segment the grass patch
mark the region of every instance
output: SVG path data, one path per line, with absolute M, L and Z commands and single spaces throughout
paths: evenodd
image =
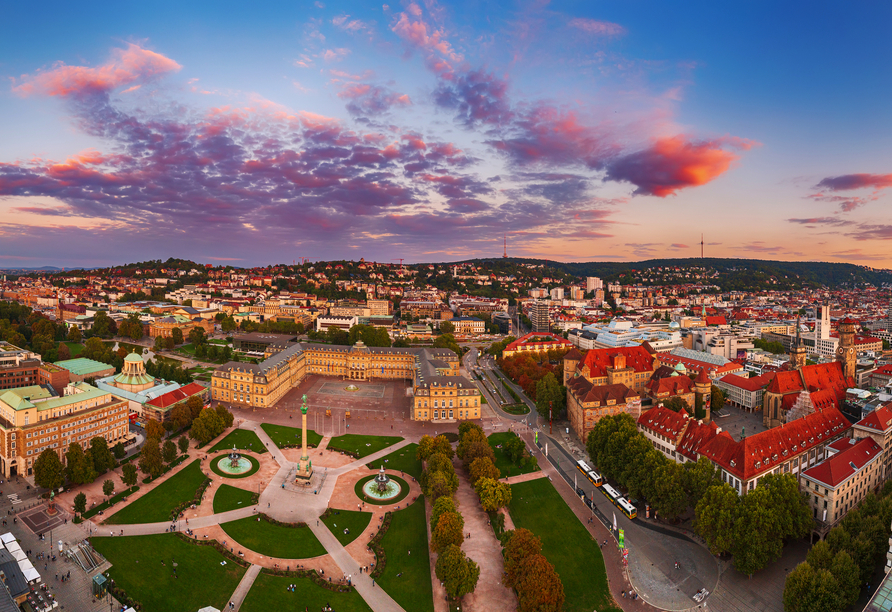
M 221 528 L 236 541 L 228 546 L 237 549 L 239 544 L 259 554 L 284 559 L 301 559 L 310 558 L 326 554 L 325 549 L 312 532 L 308 526 L 287 526 L 273 523 L 260 516 L 252 516 L 221 524 Z
M 243 455 L 243 458 L 247 460 L 251 463 L 251 468 L 246 472 L 239 474 L 230 474 L 225 472 L 219 468 L 218 464 L 221 459 L 226 462 L 228 455 L 220 455 L 220 457 L 212 459 L 210 463 L 211 471 L 222 477 L 236 479 L 245 478 L 252 475 L 258 471 L 260 466 L 259 461 L 249 455 Z
M 91 538 L 92 545 L 113 564 L 109 572 L 111 579 L 132 598 L 142 604 L 142 609 L 157 612 L 180 612 L 210 605 L 223 610 L 246 570 L 231 562 L 221 565 L 224 558 L 213 546 L 200 546 L 183 540 L 175 534 L 159 534 L 155 535 L 106 538 Z M 173 574 L 173 562 L 177 563 L 177 578 Z
M 170 512 L 180 504 L 193 499 L 198 488 L 204 481 L 206 477 L 201 471 L 199 461 L 195 460 L 185 468 L 145 495 L 131 503 L 114 514 L 105 521 L 106 524 L 131 524 L 162 522 L 170 520 Z
M 88 519 L 112 506 L 125 497 L 135 492 L 139 489 L 139 486 L 134 486 L 118 493 L 105 502 L 90 509 L 80 516 L 84 519 Z
M 213 502 L 213 510 L 215 514 L 246 507 L 248 507 L 257 503 L 257 494 L 243 489 L 237 488 L 227 484 L 221 484 L 214 497 Z
M 429 560 L 424 498 L 393 515 L 390 526 L 382 541 L 387 561 L 385 569 L 378 579 L 378 583 L 402 608 L 416 612 L 432 612 L 434 608 L 431 576 Z
M 496 458 L 495 463 L 496 467 L 501 471 L 502 477 L 511 476 L 539 471 L 538 465 L 530 459 L 525 462 L 521 460 L 520 465 L 512 463 L 510 459 L 503 449 L 497 447 L 502 446 L 511 438 L 516 437 L 515 433 L 510 431 L 491 434 L 488 438 L 489 443 L 493 450 Z
M 263 430 L 279 448 L 298 447 L 301 445 L 301 429 L 299 428 L 267 423 L 264 423 L 260 426 Z M 307 432 L 308 447 L 318 447 L 323 437 L 323 436 L 308 428 Z
M 395 451 L 389 455 L 373 461 L 367 464 L 369 468 L 376 471 L 380 469 L 382 465 L 387 469 L 394 470 L 399 470 L 416 478 L 420 478 L 422 470 L 422 461 L 416 457 L 418 444 L 412 443 Z
M 516 527 L 529 529 L 542 540 L 542 552 L 554 566 L 562 581 L 566 598 L 563 608 L 564 612 L 589 612 L 594 609 L 617 611 L 609 592 L 604 561 L 599 547 L 548 479 L 543 478 L 512 485 L 512 500 L 508 510 Z
M 253 430 L 237 429 L 230 433 L 206 452 L 211 453 L 225 450 L 230 451 L 234 447 L 241 450 L 253 451 L 258 454 L 262 454 L 268 452 L 264 444 Z
M 312 610 L 319 610 L 327 605 L 339 612 L 372 612 L 370 608 L 356 590 L 345 593 L 331 591 L 315 584 L 308 578 L 300 578 L 285 576 L 275 576 L 261 571 L 240 608 L 241 612 L 268 612 L 272 610 L 299 610 L 300 604 Z M 292 583 L 297 588 L 292 592 L 287 589 Z
M 522 404 L 508 404 L 500 407 L 504 412 L 515 415 L 524 415 L 530 412 L 528 405 Z
M 363 531 L 367 528 L 372 516 L 370 512 L 364 512 L 348 510 L 332 510 L 328 516 L 321 520 L 344 547 L 361 535 Z M 349 529 L 349 534 L 344 533 L 344 529 Z
M 371 475 L 362 478 L 355 484 L 354 491 L 358 498 L 363 500 L 367 503 L 377 505 L 388 505 L 400 502 L 407 497 L 410 490 L 409 485 L 401 478 L 389 475 L 390 479 L 396 482 L 400 485 L 401 489 L 400 493 L 396 496 L 390 499 L 384 500 L 377 500 L 374 498 L 366 497 L 362 489 L 367 482 L 375 477 L 375 475 Z
M 364 457 L 379 451 L 402 440 L 402 437 L 394 436 L 380 436 L 349 434 L 346 434 L 331 439 L 327 447 L 328 449 L 338 451 L 345 451 L 359 458 Z
M 76 358 L 84 351 L 85 347 L 82 343 L 71 342 L 65 341 L 64 344 L 66 344 L 69 349 L 72 358 Z

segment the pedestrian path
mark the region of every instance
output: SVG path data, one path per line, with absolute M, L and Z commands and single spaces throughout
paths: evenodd
M 332 469 L 330 474 L 337 475 L 343 474 L 365 465 L 380 458 L 384 457 L 399 449 L 411 444 L 410 440 L 405 439 L 401 441 L 376 452 L 354 461 L 344 466 Z
M 308 525 L 344 575 L 351 577 L 353 587 L 358 591 L 365 601 L 374 612 L 406 612 L 379 586 L 373 586 L 373 581 L 367 573 L 360 573 L 359 569 L 360 565 L 354 560 L 321 520 L 318 525 L 312 520 Z
M 228 609 L 238 611 L 251 588 L 254 582 L 261 570 L 261 566 L 252 564 L 247 571 L 230 599 L 230 606 Z
M 95 537 L 105 537 L 147 535 L 167 533 L 172 523 L 171 521 L 153 523 L 101 526 L 87 521 L 89 535 Z M 226 512 L 191 519 L 191 523 L 182 519 L 177 522 L 180 531 L 185 532 L 186 529 L 198 529 L 228 522 L 254 515 L 259 507 L 255 505 Z
M 239 429 L 249 430 L 253 430 L 259 438 L 266 446 L 268 450 L 276 461 L 281 466 L 288 466 L 290 464 L 282 452 L 263 429 L 258 422 L 245 420 L 239 425 Z
M 547 477 L 546 473 L 540 469 L 539 471 L 522 474 L 516 476 L 506 477 L 505 481 L 509 484 L 515 484 L 537 479 Z
M 329 443 L 331 439 L 331 436 L 325 436 L 320 442 L 318 446 L 317 447 L 318 450 L 326 450 Z

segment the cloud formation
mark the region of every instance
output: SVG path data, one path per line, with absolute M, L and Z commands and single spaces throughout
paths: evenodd
M 892 187 L 892 174 L 887 174 L 881 175 L 860 173 L 862 174 L 850 174 L 824 178 L 815 186 L 820 189 L 827 189 L 831 191 L 840 191 L 870 187 L 868 188 L 881 189 Z
M 574 18 L 569 21 L 568 25 L 593 35 L 610 37 L 622 35 L 626 33 L 626 29 L 620 25 L 615 23 L 585 18 Z

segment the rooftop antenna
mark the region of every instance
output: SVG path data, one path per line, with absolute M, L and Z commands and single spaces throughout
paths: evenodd
M 701 232 L 701 259 L 705 258 L 704 257 L 704 244 L 703 235 Z
M 504 238 L 504 243 L 503 258 L 507 258 L 507 236 L 505 233 Z

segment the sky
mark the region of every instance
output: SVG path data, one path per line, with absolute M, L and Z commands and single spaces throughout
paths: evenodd
M 836 3 L 605 1 L 341 2 L 10 3 L 0 27 L 0 267 L 95 267 L 170 257 L 241 266 L 337 259 L 426 262 L 502 256 L 543 257 L 564 261 L 620 261 L 699 256 L 702 234 L 706 256 L 844 262 L 892 269 L 892 81 L 890 77 L 892 4 L 872 2 Z

